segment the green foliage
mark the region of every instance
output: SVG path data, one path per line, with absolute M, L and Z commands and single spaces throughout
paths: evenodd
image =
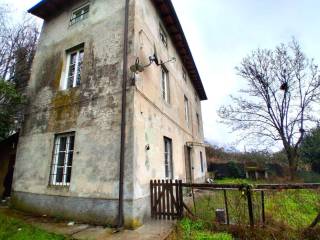
M 239 162 L 252 161 L 262 163 L 268 162 L 272 160 L 272 154 L 266 151 L 261 151 L 241 152 L 237 151 L 234 149 L 233 151 L 229 151 L 221 147 L 220 147 L 213 145 L 207 144 L 206 151 L 207 157 L 210 161 L 211 158 L 228 161 L 234 160 L 232 161 Z
M 230 162 L 229 161 L 227 165 L 228 169 L 228 170 L 231 176 L 235 178 L 240 178 L 245 176 L 244 170 L 241 168 L 240 168 L 239 164 L 238 164 L 233 161 Z
M 309 163 L 312 165 L 312 169 L 317 172 L 320 173 L 320 127 L 317 128 L 312 130 L 305 137 L 300 147 L 300 154 L 301 158 L 305 163 Z
M 186 240 L 233 240 L 233 236 L 227 233 L 213 233 L 207 230 L 208 228 L 207 224 L 200 220 L 196 221 L 193 221 L 187 218 L 182 219 L 179 224 L 183 232 L 183 239 Z
M 320 209 L 320 196 L 318 191 L 314 190 L 287 190 L 285 191 L 268 193 L 266 197 L 266 213 L 271 216 L 274 221 L 281 222 L 295 229 L 303 228 L 309 226 L 316 216 Z
M 304 181 L 302 182 L 309 183 L 320 183 L 320 174 L 315 172 L 305 171 L 298 171 L 297 173 L 297 177 L 302 180 Z
M 227 233 L 217 233 L 201 232 L 197 232 L 195 235 L 195 240 L 233 240 L 233 236 Z
M 23 222 L 6 216 L 0 215 L 0 240 L 26 240 L 30 239 L 35 240 L 63 240 L 67 239 L 64 236 L 60 235 L 51 234 L 30 225 L 23 223 Z
M 217 180 L 216 179 L 216 183 L 221 184 L 252 184 L 254 181 L 250 179 L 245 179 L 229 178 L 223 178 L 225 179 Z
M 21 111 L 22 106 L 25 101 L 24 97 L 19 93 L 18 93 L 13 84 L 7 81 L 1 80 L 0 81 L 0 141 L 8 136 L 15 128 L 14 129 L 15 119 L 19 111 Z

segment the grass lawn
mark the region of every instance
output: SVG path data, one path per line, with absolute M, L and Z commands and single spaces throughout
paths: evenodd
M 0 214 L 0 240 L 67 240 L 64 236 L 53 234 L 46 232 L 28 224 L 26 224 L 19 220 Z
M 232 224 L 229 228 L 225 226 L 220 226 L 215 223 L 215 210 L 218 208 L 225 208 L 224 201 L 223 191 L 219 190 L 217 191 L 205 191 L 197 192 L 196 197 L 196 208 L 193 210 L 198 220 L 193 221 L 186 219 L 180 222 L 179 227 L 182 239 L 195 239 L 199 240 L 203 239 L 233 239 L 232 236 L 225 233 L 219 238 L 214 238 L 214 231 L 222 231 L 231 233 L 241 239 L 315 239 L 320 239 L 320 234 L 319 229 L 315 229 L 316 233 L 312 233 L 312 238 L 306 237 L 302 230 L 309 226 L 320 210 L 320 192 L 317 190 L 295 190 L 265 191 L 265 210 L 267 221 L 266 228 L 255 228 L 254 237 L 250 235 L 250 229 L 247 227 L 249 223 L 248 216 L 247 199 L 239 190 L 227 191 L 230 220 Z M 255 223 L 261 224 L 261 192 L 253 192 L 253 202 Z M 233 179 L 218 180 L 218 183 L 237 183 L 241 184 L 246 183 L 253 184 L 258 183 L 252 181 Z M 193 236 L 193 238 L 188 238 L 185 236 Z M 256 234 L 262 238 L 256 238 Z M 276 238 L 271 235 L 276 234 Z

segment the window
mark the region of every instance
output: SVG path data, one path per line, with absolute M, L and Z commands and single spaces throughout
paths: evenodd
M 161 72 L 162 76 L 160 77 L 162 78 L 161 81 L 162 97 L 165 102 L 170 103 L 170 98 L 169 81 L 169 72 L 163 67 L 162 66 Z
M 75 137 L 74 133 L 69 133 L 67 134 L 62 134 L 56 135 L 55 139 L 53 160 L 51 168 L 50 184 L 52 185 L 61 186 L 67 186 L 70 184 L 72 164 L 73 159 L 74 145 L 74 141 Z
M 198 131 L 199 135 L 201 131 L 200 122 L 200 117 L 198 113 L 196 113 L 197 123 Z
M 81 81 L 81 75 L 83 63 L 84 52 L 83 47 L 73 51 L 67 53 L 67 72 L 65 84 L 63 84 L 63 89 L 67 89 L 79 86 Z
M 164 30 L 164 29 L 160 24 L 160 39 L 165 47 L 168 47 L 168 40 L 167 35 Z
M 173 179 L 173 173 L 172 156 L 172 140 L 166 137 L 164 137 L 164 151 L 165 169 L 165 178 Z
M 89 4 L 79 8 L 72 12 L 72 15 L 70 21 L 70 25 L 72 25 L 78 22 L 87 18 L 89 13 Z
M 185 117 L 186 122 L 189 126 L 189 102 L 187 97 L 185 95 L 184 97 L 184 103 Z
M 183 67 L 182 70 L 182 76 L 185 81 L 187 80 L 187 76 L 186 71 Z
M 204 165 L 202 152 L 200 150 L 200 159 L 201 171 L 203 174 L 204 170 Z

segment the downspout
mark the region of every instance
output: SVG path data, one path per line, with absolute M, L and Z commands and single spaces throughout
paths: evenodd
M 121 124 L 121 129 L 120 152 L 119 175 L 119 195 L 118 210 L 117 225 L 118 229 L 123 227 L 124 223 L 123 208 L 123 199 L 124 193 L 123 189 L 124 179 L 124 166 L 125 154 L 126 122 L 126 101 L 127 95 L 126 97 L 127 80 L 128 74 L 127 70 L 128 66 L 128 41 L 129 7 L 129 0 L 125 0 L 125 14 L 124 37 L 123 60 L 123 72 L 122 95 L 122 101 Z

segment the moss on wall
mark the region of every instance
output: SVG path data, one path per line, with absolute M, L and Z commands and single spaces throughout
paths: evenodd
M 75 126 L 80 110 L 80 94 L 78 88 L 73 88 L 66 91 L 58 91 L 51 101 L 51 109 L 49 114 L 48 127 L 47 131 L 62 131 L 66 129 L 69 129 Z

